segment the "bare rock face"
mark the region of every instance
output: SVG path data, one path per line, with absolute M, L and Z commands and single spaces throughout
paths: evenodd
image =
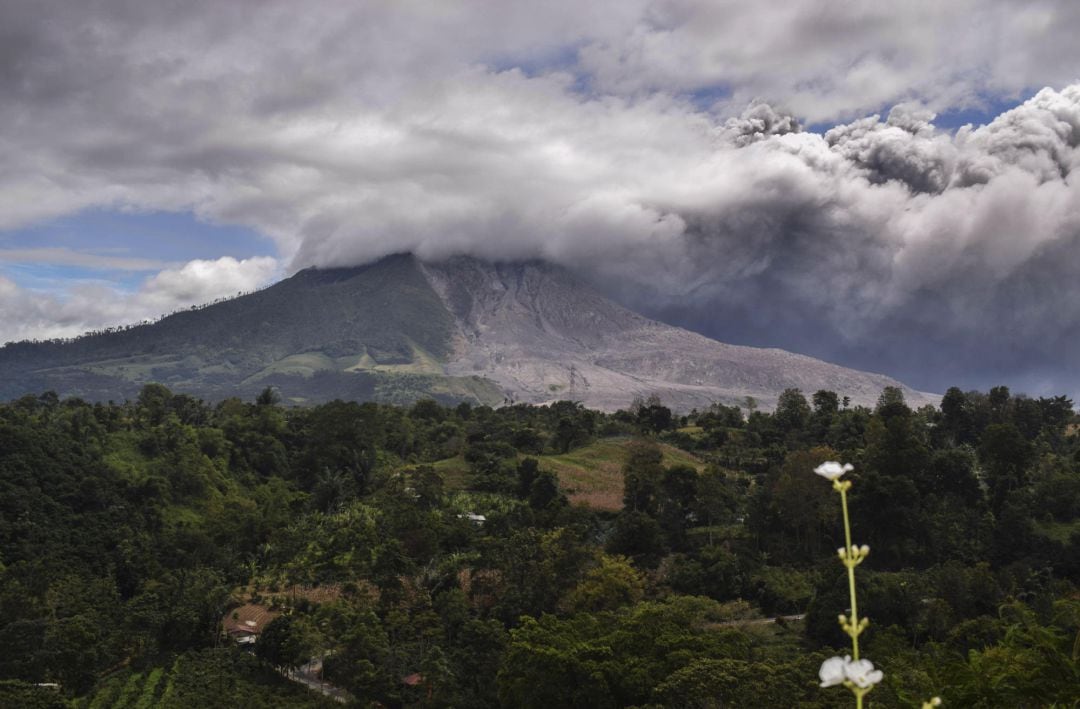
M 808 395 L 820 389 L 831 390 L 857 404 L 873 405 L 885 386 L 899 387 L 912 407 L 937 402 L 939 397 L 915 391 L 886 376 L 853 370 L 785 351 L 724 344 L 692 332 L 653 321 L 628 310 L 588 288 L 563 269 L 542 263 L 492 264 L 465 257 L 420 265 L 457 324 L 453 353 L 446 365 L 448 375 L 475 375 L 495 381 L 514 400 L 533 404 L 572 398 L 591 408 L 611 410 L 628 406 L 635 399 L 656 396 L 676 410 L 706 407 L 712 403 L 741 403 L 750 395 L 764 408 L 772 408 L 783 389 L 798 388 Z

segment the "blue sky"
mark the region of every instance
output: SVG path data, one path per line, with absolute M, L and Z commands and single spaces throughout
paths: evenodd
M 943 110 L 938 112 L 933 122 L 936 127 L 944 131 L 953 132 L 966 125 L 978 126 L 988 124 L 1001 114 L 1020 105 L 1036 91 L 1034 89 L 1020 95 L 1011 96 L 983 97 L 977 106 Z M 805 127 L 807 131 L 823 134 L 835 126 L 835 121 L 813 123 Z M 894 104 L 890 103 L 882 106 L 875 113 L 885 118 Z
M 214 260 L 226 256 L 244 259 L 256 256 L 275 256 L 273 242 L 249 228 L 208 223 L 187 212 L 129 212 L 89 210 L 77 214 L 13 230 L 0 231 L 0 272 L 22 287 L 60 294 L 76 283 L 105 284 L 127 292 L 134 291 L 147 277 L 168 267 L 177 267 L 196 259 Z M 75 263 L 77 255 L 100 257 L 83 264 Z M 45 251 L 36 259 L 34 251 Z
M 987 124 L 999 115 L 1018 106 L 1036 92 L 1032 89 L 1017 95 L 1009 96 L 987 97 L 983 99 L 981 106 L 946 110 L 939 112 L 934 121 L 936 126 L 945 130 L 955 130 L 965 125 L 970 124 L 976 127 Z

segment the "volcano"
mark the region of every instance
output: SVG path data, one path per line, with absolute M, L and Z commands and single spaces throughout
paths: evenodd
M 831 390 L 857 404 L 873 404 L 885 386 L 899 387 L 912 406 L 936 402 L 938 397 L 915 391 L 884 375 L 861 372 L 782 350 L 730 345 L 644 317 L 601 295 L 563 268 L 542 262 L 491 263 L 466 256 L 426 263 L 410 255 L 396 255 L 356 268 L 308 269 L 263 290 L 168 316 L 157 322 L 89 334 L 73 340 L 11 343 L 0 349 L 0 397 L 9 399 L 48 390 L 93 401 L 130 398 L 151 381 L 210 400 L 253 396 L 267 387 L 275 387 L 284 400 L 302 405 L 338 398 L 406 403 L 422 398 L 494 405 L 575 400 L 591 408 L 614 410 L 654 395 L 677 411 L 706 407 L 713 403 L 742 404 L 751 396 L 762 409 L 772 408 L 783 389 Z

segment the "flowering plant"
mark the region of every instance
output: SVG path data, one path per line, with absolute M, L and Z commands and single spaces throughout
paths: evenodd
M 859 657 L 859 637 L 869 624 L 868 618 L 859 618 L 855 580 L 855 568 L 866 559 L 870 551 L 867 545 L 856 546 L 852 543 L 846 492 L 853 486 L 851 480 L 840 480 L 846 473 L 853 470 L 853 465 L 827 461 L 816 467 L 813 472 L 832 482 L 832 488 L 840 494 L 845 536 L 845 546 L 836 550 L 841 562 L 847 569 L 850 600 L 850 616 L 842 614 L 838 616 L 839 625 L 852 640 L 852 655 L 830 657 L 822 663 L 819 673 L 822 687 L 842 685 L 848 688 L 855 697 L 857 709 L 862 709 L 864 697 L 883 679 L 883 671 L 875 669 L 872 661 Z M 923 704 L 923 709 L 931 709 L 940 705 L 941 701 L 937 696 Z

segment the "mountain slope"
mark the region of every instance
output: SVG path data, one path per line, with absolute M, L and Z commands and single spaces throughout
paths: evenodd
M 266 386 L 277 386 L 285 398 L 300 403 L 341 397 L 406 402 L 422 396 L 496 404 L 506 399 L 536 403 L 569 398 L 594 408 L 613 409 L 654 394 L 679 410 L 720 401 L 733 403 L 752 395 L 767 409 L 784 388 L 830 389 L 859 403 L 873 403 L 884 386 L 901 386 L 887 377 L 859 372 L 784 351 L 728 345 L 642 317 L 601 296 L 560 268 L 541 263 L 492 264 L 465 257 L 426 264 L 401 254 L 358 268 L 303 271 L 262 291 L 167 317 L 156 323 L 83 337 L 70 342 L 20 343 L 0 348 L 0 398 L 49 390 L 96 400 L 128 398 L 150 380 L 209 399 L 252 395 Z M 917 405 L 933 399 L 904 387 L 909 402 Z
M 394 256 L 365 267 L 327 270 L 308 269 L 265 290 L 199 309 L 177 313 L 153 324 L 79 338 L 71 342 L 20 343 L 0 349 L 0 395 L 6 398 L 46 390 L 93 399 L 120 399 L 134 394 L 145 382 L 158 381 L 176 389 L 213 399 L 236 395 L 248 396 L 269 385 L 277 386 L 290 399 L 319 401 L 337 397 L 371 399 L 396 375 L 420 380 L 421 394 L 430 388 L 424 376 L 443 378 L 441 362 L 450 354 L 455 323 L 410 256 Z M 502 394 L 489 384 L 479 386 L 486 399 L 500 402 Z M 456 391 L 450 382 L 446 393 L 470 398 L 471 382 Z
M 682 411 L 716 402 L 737 403 L 752 395 L 763 407 L 771 408 L 782 390 L 794 386 L 809 394 L 820 389 L 832 390 L 856 403 L 873 404 L 885 386 L 900 386 L 911 404 L 933 403 L 937 397 L 917 392 L 886 376 L 856 371 L 786 351 L 730 345 L 640 316 L 595 293 L 562 269 L 544 263 L 490 264 L 465 257 L 422 266 L 456 320 L 459 338 L 447 371 L 457 375 L 475 374 L 493 380 L 519 401 L 540 402 L 569 397 L 601 410 L 625 407 L 636 397 L 655 395 Z

